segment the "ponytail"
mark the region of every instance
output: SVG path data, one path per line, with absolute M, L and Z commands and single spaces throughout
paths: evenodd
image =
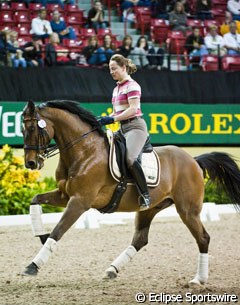
M 119 54 L 116 54 L 111 57 L 110 61 L 115 61 L 119 66 L 123 67 L 124 65 L 126 66 L 126 70 L 129 75 L 130 75 L 136 72 L 137 71 L 137 67 L 136 66 L 132 61 L 131 59 L 126 58 L 123 56 Z

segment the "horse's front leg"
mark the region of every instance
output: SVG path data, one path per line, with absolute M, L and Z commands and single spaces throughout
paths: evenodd
M 72 196 L 68 202 L 66 210 L 64 212 L 62 217 L 59 222 L 51 233 L 42 247 L 39 252 L 32 261 L 32 263 L 26 267 L 22 274 L 23 275 L 37 275 L 38 271 L 48 260 L 51 255 L 55 250 L 57 245 L 57 241 L 59 241 L 63 235 L 75 222 L 83 213 L 89 209 L 89 206 L 83 203 L 85 201 L 76 196 Z
M 30 213 L 33 235 L 39 237 L 43 245 L 49 236 L 46 232 L 44 228 L 41 216 L 42 212 L 42 208 L 39 204 L 47 204 L 59 207 L 66 207 L 69 197 L 57 189 L 56 190 L 49 192 L 41 194 L 38 194 L 32 199 L 30 207 Z

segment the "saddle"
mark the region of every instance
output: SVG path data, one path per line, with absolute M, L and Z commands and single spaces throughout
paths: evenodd
M 133 184 L 134 181 L 130 173 L 127 168 L 126 161 L 126 142 L 124 137 L 121 131 L 114 133 L 110 130 L 107 130 L 107 136 L 109 143 L 110 147 L 109 160 L 109 166 L 112 177 L 118 182 L 122 180 L 123 178 L 127 179 L 128 184 Z M 141 153 L 138 158 L 138 162 L 141 164 L 146 180 L 148 187 L 155 187 L 159 185 L 160 179 L 160 163 L 159 159 L 150 142 L 150 137 L 148 137 Z
M 122 196 L 126 190 L 128 184 L 133 184 L 135 183 L 130 173 L 127 168 L 126 161 L 126 144 L 125 139 L 121 131 L 114 133 L 110 130 L 107 130 L 107 136 L 109 143 L 110 148 L 109 155 L 109 168 L 112 176 L 118 183 L 110 201 L 106 206 L 98 210 L 99 212 L 104 213 L 112 213 L 116 211 L 121 200 Z M 160 180 L 160 163 L 159 159 L 150 142 L 148 138 L 138 159 L 141 164 L 144 173 L 146 178 L 147 183 L 149 187 L 155 187 L 159 184 Z

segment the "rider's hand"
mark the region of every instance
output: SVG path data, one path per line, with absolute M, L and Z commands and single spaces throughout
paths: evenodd
M 105 117 L 100 117 L 102 118 L 98 119 L 98 121 L 100 124 L 100 125 L 104 126 L 102 125 L 106 125 L 114 123 L 114 118 L 110 116 L 103 116 Z

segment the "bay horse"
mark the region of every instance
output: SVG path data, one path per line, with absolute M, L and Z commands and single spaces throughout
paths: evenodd
M 91 208 L 102 209 L 110 200 L 117 183 L 111 176 L 108 163 L 109 144 L 106 140 L 105 133 L 94 115 L 80 106 L 77 102 L 64 100 L 57 100 L 44 103 L 37 106 L 31 101 L 25 106 L 23 113 L 23 127 L 25 166 L 31 169 L 39 169 L 43 167 L 45 157 L 54 152 L 49 144 L 53 138 L 60 153 L 59 163 L 56 172 L 57 189 L 50 192 L 36 195 L 30 205 L 30 212 L 34 236 L 39 236 L 43 245 L 40 251 L 21 274 L 31 276 L 36 275 L 52 254 L 63 235 L 83 213 Z M 180 217 L 195 239 L 199 250 L 198 262 L 196 275 L 189 283 L 202 284 L 207 283 L 208 275 L 208 250 L 210 238 L 200 219 L 200 213 L 202 208 L 204 195 L 204 178 L 207 174 L 210 179 L 219 183 L 226 191 L 238 209 L 240 205 L 240 170 L 232 157 L 225 153 L 215 152 L 201 155 L 194 158 L 183 150 L 175 146 L 153 147 L 160 159 L 161 167 L 160 182 L 159 186 L 150 189 L 152 203 L 149 209 L 139 212 L 138 195 L 135 185 L 129 185 L 120 202 L 117 212 L 131 212 L 136 211 L 135 222 L 135 231 L 131 245 L 124 250 L 112 263 L 106 271 L 106 278 L 115 278 L 117 274 L 136 254 L 143 247 L 147 245 L 149 229 L 154 216 L 162 210 L 174 204 Z M 62 217 L 50 234 L 45 233 L 41 217 L 41 204 L 48 204 L 65 208 Z

